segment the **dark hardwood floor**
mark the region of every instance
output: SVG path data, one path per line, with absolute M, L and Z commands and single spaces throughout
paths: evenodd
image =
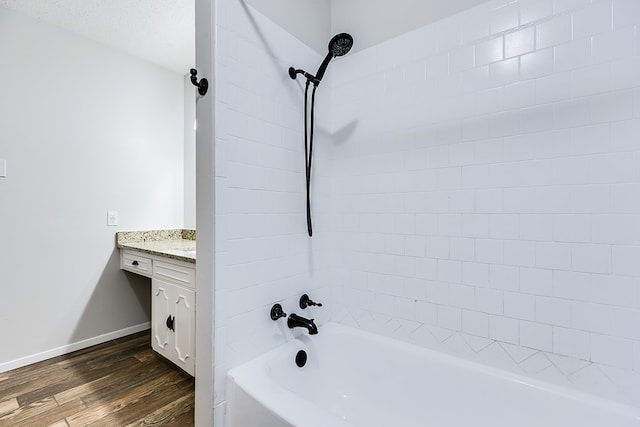
M 174 426 L 185 427 L 194 425 L 194 379 L 151 349 L 149 330 L 72 353 L 0 374 L 0 426 L 57 427 L 98 426 Z

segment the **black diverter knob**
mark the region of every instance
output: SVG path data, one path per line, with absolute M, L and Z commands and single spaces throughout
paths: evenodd
M 304 309 L 310 306 L 316 306 L 321 307 L 322 305 L 321 303 L 317 303 L 311 300 L 307 294 L 303 294 L 300 299 L 299 301 L 299 305 L 301 309 Z

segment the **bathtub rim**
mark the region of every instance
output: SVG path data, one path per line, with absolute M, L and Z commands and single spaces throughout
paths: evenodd
M 238 386 L 255 400 L 292 425 L 299 425 L 302 420 L 305 426 L 321 427 L 326 426 L 326 422 L 332 422 L 334 427 L 348 427 L 352 426 L 332 413 L 298 396 L 293 392 L 270 379 L 265 369 L 269 361 L 279 357 L 287 351 L 293 353 L 307 346 L 307 342 L 313 342 L 313 337 L 302 334 L 277 347 L 242 364 L 227 371 L 227 391 L 231 391 L 230 386 Z M 483 375 L 487 375 L 511 383 L 516 383 L 559 398 L 581 403 L 640 421 L 640 408 L 612 400 L 583 391 L 492 366 L 404 341 L 334 322 L 327 322 L 319 327 L 319 332 L 349 333 L 361 336 L 380 344 L 386 344 L 412 355 L 419 355 L 434 363 L 441 363 L 451 368 L 464 370 Z M 280 397 L 283 393 L 294 401 L 294 405 L 284 404 Z M 314 413 L 321 423 L 310 423 L 309 413 Z M 227 393 L 228 403 L 232 405 L 232 393 Z
M 297 352 L 304 344 L 305 336 L 298 336 L 272 350 L 228 371 L 226 381 L 226 388 L 227 404 L 225 425 L 231 425 L 230 421 L 233 415 L 234 393 L 234 387 L 238 387 L 246 394 L 285 422 L 292 426 L 298 426 L 304 423 L 305 427 L 352 427 L 352 425 L 345 422 L 335 415 L 299 396 L 269 378 L 264 368 L 270 360 L 282 357 L 282 353 L 289 350 Z M 281 398 L 283 394 L 285 398 Z

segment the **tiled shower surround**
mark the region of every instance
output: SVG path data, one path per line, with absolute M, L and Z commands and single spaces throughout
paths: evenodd
M 636 0 L 526 0 L 494 1 L 337 61 L 333 65 L 333 200 L 336 257 L 335 320 L 522 373 L 640 405 L 640 3 Z
M 239 0 L 216 0 L 216 73 L 214 94 L 216 98 L 215 194 L 216 200 L 215 233 L 215 405 L 222 405 L 227 370 L 286 342 L 294 335 L 286 326 L 286 318 L 274 323 L 268 316 L 274 302 L 280 302 L 287 313 L 296 312 L 303 314 L 297 305 L 302 292 L 310 292 L 316 301 L 327 302 L 331 298 L 329 260 L 330 234 L 327 227 L 331 204 L 328 196 L 331 165 L 327 163 L 329 142 L 331 88 L 328 83 L 318 93 L 316 99 L 317 112 L 316 141 L 314 148 L 314 168 L 325 171 L 314 176 L 314 236 L 312 241 L 306 236 L 305 175 L 303 132 L 303 111 L 304 81 L 292 81 L 286 72 L 291 65 L 311 70 L 323 60 L 319 54 Z M 330 310 L 319 310 L 313 315 L 320 324 L 329 318 Z M 217 410 L 216 417 L 220 417 L 223 411 Z
M 312 201 L 316 236 L 306 237 L 302 97 L 302 82 L 292 82 L 285 72 L 290 65 L 315 71 L 322 57 L 239 0 L 217 1 L 216 100 L 216 283 L 215 320 L 216 405 L 224 402 L 225 371 L 276 346 L 293 336 L 286 327 L 267 318 L 272 302 L 282 302 L 286 312 L 297 311 L 296 300 L 306 290 L 326 305 L 312 313 L 321 323 L 329 319 L 640 406 L 640 7 L 638 0 L 549 0 L 493 1 L 373 47 L 333 61 L 318 92 L 317 140 L 314 152 Z

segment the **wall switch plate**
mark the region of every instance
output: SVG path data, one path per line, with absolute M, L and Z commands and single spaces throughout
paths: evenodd
M 116 211 L 108 211 L 108 218 L 107 225 L 110 226 L 117 226 L 119 223 L 119 213 Z
M 5 176 L 6 178 L 6 160 L 2 159 L 0 159 L 0 177 L 4 178 Z

